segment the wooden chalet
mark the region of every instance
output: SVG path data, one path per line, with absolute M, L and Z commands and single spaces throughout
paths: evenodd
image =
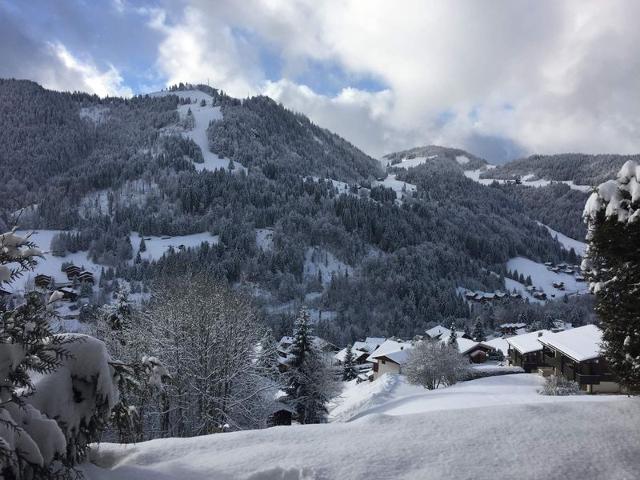
M 509 365 L 516 366 L 523 368 L 526 373 L 530 373 L 536 371 L 541 367 L 546 366 L 543 354 L 543 346 L 539 340 L 545 335 L 552 334 L 547 330 L 541 330 L 514 336 L 506 339 L 509 346 L 508 351 Z
M 82 271 L 77 277 L 80 282 L 84 282 L 92 284 L 94 284 L 94 278 L 93 273 L 92 273 L 88 271 Z
M 68 279 L 71 280 L 79 276 L 82 271 L 80 267 L 74 265 L 70 265 L 64 269 Z
M 73 290 L 68 288 L 59 288 L 55 291 L 62 293 L 63 296 L 62 299 L 63 300 L 74 302 L 78 299 L 79 295 Z
M 608 367 L 607 362 L 601 350 L 602 336 L 602 331 L 595 325 L 584 326 L 542 336 L 538 340 L 543 346 L 544 363 L 549 366 L 552 373 L 577 382 L 581 390 L 591 393 L 620 393 L 622 389 Z
M 35 278 L 34 282 L 37 287 L 43 288 L 47 288 L 52 284 L 53 280 L 51 276 L 43 274 L 39 274 L 35 276 Z

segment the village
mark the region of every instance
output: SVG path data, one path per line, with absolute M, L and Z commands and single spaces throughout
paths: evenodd
M 468 333 L 437 325 L 411 340 L 403 340 L 398 338 L 368 337 L 340 350 L 330 343 L 318 337 L 314 337 L 315 347 L 322 353 L 324 360 L 338 371 L 349 354 L 358 372 L 356 383 L 377 382 L 385 375 L 403 375 L 403 369 L 409 360 L 412 350 L 417 342 L 426 341 L 450 343 L 453 335 L 459 353 L 469 361 L 471 373 L 468 380 L 499 375 L 535 374 L 543 378 L 553 376 L 562 378 L 577 384 L 582 394 L 612 394 L 624 392 L 608 368 L 607 363 L 601 350 L 602 332 L 596 325 L 587 325 L 575 328 L 563 321 L 555 321 L 553 328 L 528 331 L 526 323 L 505 323 L 500 325 L 491 339 L 477 341 Z M 290 350 L 294 338 L 286 336 L 280 340 L 278 348 L 280 372 L 286 372 Z M 291 424 L 293 412 L 281 409 L 274 424 L 283 425 Z

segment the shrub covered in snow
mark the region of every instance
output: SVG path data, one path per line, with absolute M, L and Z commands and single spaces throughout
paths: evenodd
M 580 389 L 578 383 L 567 379 L 561 376 L 551 375 L 545 379 L 545 382 L 542 388 L 539 393 L 543 395 L 558 396 L 576 395 L 580 394 Z
M 460 354 L 456 346 L 438 341 L 425 340 L 418 342 L 410 352 L 409 360 L 403 370 L 410 383 L 421 385 L 430 390 L 437 389 L 440 385 L 449 386 L 466 377 L 469 369 L 469 362 L 464 356 Z

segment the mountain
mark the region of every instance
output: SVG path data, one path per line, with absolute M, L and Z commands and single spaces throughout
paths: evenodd
M 0 192 L 7 201 L 0 204 L 0 216 L 6 225 L 35 230 L 51 244 L 40 246 L 57 254 L 48 254 L 42 268 L 59 276 L 61 265 L 74 259 L 93 269 L 97 284 L 93 291 L 82 292 L 90 307 L 108 300 L 116 279 L 130 283 L 133 291 L 143 294 L 157 279 L 203 271 L 250 293 L 277 335 L 290 329 L 293 314 L 300 304 L 308 305 L 320 333 L 340 345 L 367 334 L 414 336 L 435 322 L 468 322 L 480 316 L 488 322 L 506 321 L 520 314 L 535 322 L 550 313 L 583 321 L 590 307 L 573 298 L 563 302 L 504 302 L 498 307 L 471 304 L 462 296 L 463 289 L 490 292 L 516 288 L 524 292 L 524 276 L 517 276 L 506 263 L 519 256 L 535 262 L 577 262 L 575 252 L 566 249 L 535 221 L 524 203 L 500 188 L 488 188 L 464 176 L 487 163 L 462 150 L 431 146 L 388 155 L 389 171 L 385 178 L 379 163 L 345 140 L 263 96 L 239 100 L 206 86 L 179 85 L 163 92 L 126 99 L 49 91 L 29 81 L 0 81 Z
M 485 160 L 463 150 L 454 148 L 445 147 L 434 145 L 428 145 L 430 146 L 418 147 L 398 152 L 391 153 L 383 156 L 382 163 L 388 167 L 399 168 L 412 168 L 427 162 L 432 163 L 440 161 L 448 162 L 459 167 L 461 170 L 469 170 L 480 169 L 488 164 Z
M 575 153 L 566 153 L 554 155 L 533 155 L 526 158 L 518 159 L 497 167 L 487 174 L 485 178 L 510 179 L 531 175 L 538 179 L 572 182 L 578 185 L 596 185 L 615 177 L 623 164 L 629 160 L 640 161 L 640 154 L 632 155 L 624 155 L 604 154 L 594 155 Z

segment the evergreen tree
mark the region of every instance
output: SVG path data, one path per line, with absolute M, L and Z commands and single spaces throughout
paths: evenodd
M 592 292 L 596 294 L 596 311 L 601 319 L 604 352 L 609 365 L 621 384 L 631 390 L 640 390 L 640 298 L 639 294 L 640 276 L 640 222 L 636 221 L 640 213 L 640 195 L 637 188 L 640 177 L 640 166 L 629 160 L 622 168 L 615 181 L 610 181 L 600 186 L 590 197 L 585 208 L 585 215 L 588 225 L 588 237 L 589 243 L 588 256 L 583 265 Z
M 479 319 L 475 324 L 473 334 L 473 339 L 476 341 L 481 342 L 486 340 L 486 337 L 483 324 Z
M 456 327 L 455 323 L 452 323 L 450 327 L 451 332 L 447 341 L 448 345 L 458 348 L 457 336 Z
M 141 236 L 139 247 L 139 253 L 142 253 L 146 251 L 146 244 L 144 239 L 145 238 Z
M 289 401 L 296 411 L 299 422 L 303 424 L 312 423 L 321 423 L 325 421 L 327 412 L 326 405 L 330 397 L 331 375 L 328 368 L 322 360 L 320 353 L 316 348 L 313 342 L 312 329 L 308 312 L 303 307 L 296 320 L 294 326 L 293 343 L 289 351 L 290 357 L 288 364 L 286 393 Z
M 358 373 L 355 363 L 351 343 L 346 347 L 345 358 L 344 356 L 342 375 L 342 381 L 349 381 L 354 379 L 357 377 Z
M 464 329 L 464 336 L 467 338 L 472 338 L 472 335 L 471 330 L 468 324 L 465 324 Z

